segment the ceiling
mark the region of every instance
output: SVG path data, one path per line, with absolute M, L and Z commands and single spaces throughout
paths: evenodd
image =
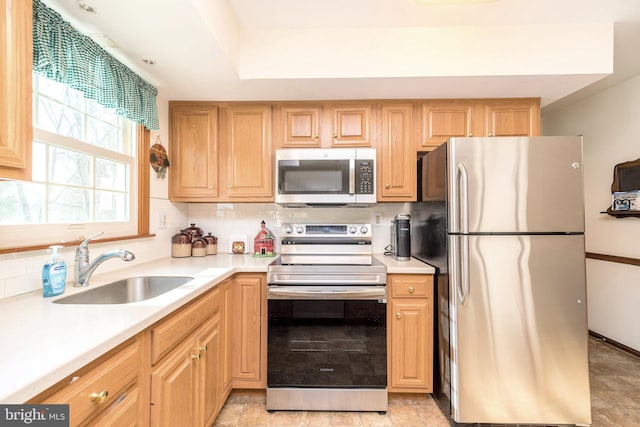
M 640 38 L 640 2 L 633 0 L 433 0 L 422 3 L 415 0 L 86 0 L 97 13 L 87 13 L 79 8 L 76 0 L 41 0 L 86 34 L 103 34 L 118 46 L 106 49 L 157 88 L 161 97 L 167 100 L 391 99 L 396 98 L 541 97 L 543 106 L 559 105 L 640 74 L 640 56 L 635 45 Z M 142 58 L 153 59 L 154 65 L 143 64 Z

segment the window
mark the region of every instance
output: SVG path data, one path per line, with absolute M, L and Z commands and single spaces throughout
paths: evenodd
M 136 124 L 102 107 L 93 100 L 85 99 L 80 92 L 38 75 L 34 74 L 33 95 L 33 120 L 34 130 L 33 153 L 33 182 L 9 181 L 0 182 L 0 224 L 3 229 L 0 248 L 14 246 L 17 240 L 21 245 L 33 245 L 77 239 L 103 230 L 105 237 L 137 234 L 137 198 Z

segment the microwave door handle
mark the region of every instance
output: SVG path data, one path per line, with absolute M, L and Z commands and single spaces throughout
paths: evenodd
M 349 163 L 349 194 L 354 196 L 355 192 L 355 160 L 350 158 Z

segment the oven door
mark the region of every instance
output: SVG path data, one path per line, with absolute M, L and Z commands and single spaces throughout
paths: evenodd
M 268 332 L 267 383 L 269 388 L 354 389 L 385 389 L 387 382 L 386 303 L 386 286 L 311 286 L 270 286 L 268 290 Z

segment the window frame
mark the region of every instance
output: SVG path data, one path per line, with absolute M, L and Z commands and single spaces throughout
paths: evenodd
M 150 130 L 142 125 L 137 124 L 136 134 L 137 136 L 137 143 L 136 154 L 137 160 L 136 164 L 138 177 L 137 184 L 137 198 L 132 202 L 137 203 L 137 232 L 131 235 L 113 236 L 107 238 L 91 240 L 95 243 L 117 241 L 151 237 L 155 236 L 155 234 L 150 234 L 149 225 L 149 209 L 150 203 L 149 199 L 150 193 L 149 185 L 150 181 L 149 177 L 150 173 L 148 160 L 150 155 Z M 35 245 L 22 246 L 7 248 L 0 248 L 0 254 L 30 251 L 45 249 L 52 245 L 71 246 L 77 246 L 82 240 L 73 240 L 75 241 L 57 242 L 51 242 Z M 30 163 L 32 158 L 28 158 Z

